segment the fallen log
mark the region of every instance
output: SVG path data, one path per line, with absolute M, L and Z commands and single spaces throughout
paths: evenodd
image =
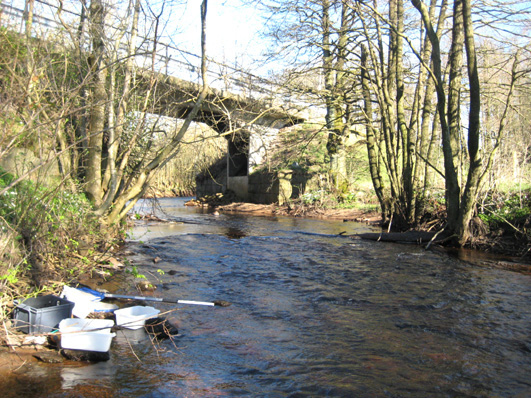
M 444 241 L 447 237 L 443 235 L 436 236 L 437 232 L 417 231 L 406 231 L 408 232 L 370 233 L 364 233 L 353 235 L 353 237 L 358 237 L 362 239 L 377 241 L 388 242 L 402 243 L 417 244 L 426 244 L 432 241 L 437 242 Z

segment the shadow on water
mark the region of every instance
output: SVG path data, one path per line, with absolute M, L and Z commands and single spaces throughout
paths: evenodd
M 228 226 L 224 235 L 230 239 L 239 239 L 247 236 L 247 234 L 243 231 L 238 228 L 229 227 Z
M 188 218 L 198 223 L 134 230 L 150 238 L 134 239 L 129 248 L 134 254 L 129 258 L 161 288 L 153 294 L 171 298 L 210 301 L 218 299 L 232 302 L 231 307 L 215 307 L 157 304 L 158 308 L 179 325 L 180 338 L 154 345 L 141 336 L 117 336 L 113 342 L 110 362 L 86 366 L 80 369 L 46 368 L 43 397 L 91 396 L 165 397 L 169 396 L 380 397 L 528 396 L 531 386 L 528 380 L 531 369 L 531 309 L 531 281 L 529 276 L 507 271 L 474 267 L 443 254 L 412 246 L 355 240 L 339 235 L 366 232 L 369 227 L 361 224 L 273 217 L 252 217 L 200 214 L 176 205 L 176 199 L 163 203 L 168 215 Z M 155 266 L 152 260 L 155 256 L 161 259 Z

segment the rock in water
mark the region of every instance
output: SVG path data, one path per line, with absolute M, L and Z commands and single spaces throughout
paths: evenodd
M 145 329 L 149 334 L 153 334 L 158 339 L 172 338 L 178 335 L 178 328 L 166 319 L 161 317 L 157 317 L 146 320 L 145 325 Z
M 64 357 L 69 360 L 81 362 L 98 362 L 107 361 L 111 358 L 109 352 L 103 352 L 87 351 L 77 350 L 61 349 L 60 353 Z
M 34 354 L 33 353 L 33 357 L 42 362 L 47 363 L 53 364 L 54 363 L 59 363 L 63 362 L 64 358 L 55 350 L 51 351 L 45 351 Z

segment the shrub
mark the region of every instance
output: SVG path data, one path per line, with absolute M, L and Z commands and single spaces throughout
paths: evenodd
M 488 226 L 491 231 L 498 230 L 505 231 L 517 231 L 523 234 L 529 235 L 528 229 L 531 218 L 531 191 L 524 192 L 492 193 L 484 200 L 480 210 L 479 216 Z
M 99 225 L 96 219 L 92 217 L 90 203 L 83 195 L 62 190 L 57 187 L 46 187 L 30 181 L 22 181 L 10 187 L 14 177 L 0 168 L 0 189 L 5 191 L 0 198 L 0 304 L 4 305 L 10 299 L 48 289 L 53 290 L 54 286 L 48 286 L 50 280 L 61 282 L 78 276 L 90 267 L 89 261 L 77 252 L 81 241 L 89 241 L 94 247 L 99 238 Z

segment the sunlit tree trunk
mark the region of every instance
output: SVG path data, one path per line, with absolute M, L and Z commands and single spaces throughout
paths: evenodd
M 367 51 L 366 46 L 362 45 L 361 62 L 361 73 L 362 91 L 364 102 L 364 112 L 367 148 L 369 164 L 369 168 L 374 189 L 379 201 L 383 221 L 387 222 L 389 218 L 389 200 L 385 194 L 384 185 L 381 170 L 380 154 L 378 146 L 380 138 L 376 136 L 378 134 L 373 127 L 373 112 L 370 85 L 370 75 L 368 70 Z
M 463 0 L 462 8 L 466 55 L 467 57 L 467 68 L 470 92 L 470 102 L 468 132 L 468 145 L 469 167 L 467 180 L 462 199 L 458 222 L 456 231 L 460 245 L 464 245 L 469 239 L 469 224 L 474 212 L 477 201 L 477 195 L 479 187 L 482 167 L 482 161 L 479 150 L 480 130 L 480 114 L 481 110 L 480 87 L 474 38 L 474 34 L 470 0 Z
M 138 33 L 138 25 L 140 10 L 140 0 L 135 0 L 133 11 L 133 18 L 128 47 L 123 86 L 118 100 L 117 111 L 114 110 L 114 99 L 111 103 L 109 115 L 109 139 L 106 175 L 103 184 L 106 189 L 104 200 L 100 207 L 96 209 L 96 214 L 101 215 L 107 213 L 112 204 L 124 173 L 123 169 L 118 162 L 118 151 L 124 129 L 131 91 L 131 86 L 134 70 L 134 62 L 135 46 Z M 118 72 L 113 61 L 112 73 L 113 77 L 110 89 L 111 93 L 114 93 L 116 89 L 116 79 L 115 77 Z
M 346 137 L 349 132 L 348 122 L 346 118 L 345 87 L 345 75 L 346 48 L 348 39 L 349 9 L 344 0 L 341 5 L 341 24 L 338 32 L 332 31 L 332 25 L 330 19 L 331 4 L 329 0 L 322 0 L 322 22 L 323 42 L 322 46 L 324 79 L 325 80 L 326 126 L 328 133 L 327 149 L 330 160 L 330 170 L 331 176 L 337 189 L 347 181 L 345 142 Z M 337 33 L 338 38 L 335 46 L 331 41 L 332 33 Z
M 105 18 L 104 11 L 104 7 L 101 0 L 92 0 L 90 6 L 89 13 L 90 33 L 92 40 L 92 53 L 89 60 L 90 72 L 92 76 L 90 99 L 91 106 L 90 111 L 88 132 L 88 154 L 86 166 L 86 181 L 85 190 L 89 199 L 93 202 L 96 207 L 100 206 L 103 196 L 103 192 L 101 183 L 102 175 L 102 161 L 103 141 L 106 117 L 105 110 L 107 103 L 106 79 L 107 75 L 107 69 L 105 63 L 104 24 Z
M 456 221 L 459 207 L 459 187 L 457 179 L 457 171 L 454 165 L 454 154 L 452 149 L 449 124 L 447 114 L 447 108 L 446 91 L 443 78 L 440 43 L 439 38 L 435 30 L 427 8 L 423 2 L 419 0 L 411 0 L 412 4 L 417 8 L 422 17 L 426 29 L 427 35 L 432 45 L 432 77 L 435 83 L 437 98 L 437 107 L 442 137 L 445 172 L 445 192 L 447 208 L 451 207 L 449 218 L 454 220 L 454 226 Z M 455 196 L 457 188 L 457 198 Z

